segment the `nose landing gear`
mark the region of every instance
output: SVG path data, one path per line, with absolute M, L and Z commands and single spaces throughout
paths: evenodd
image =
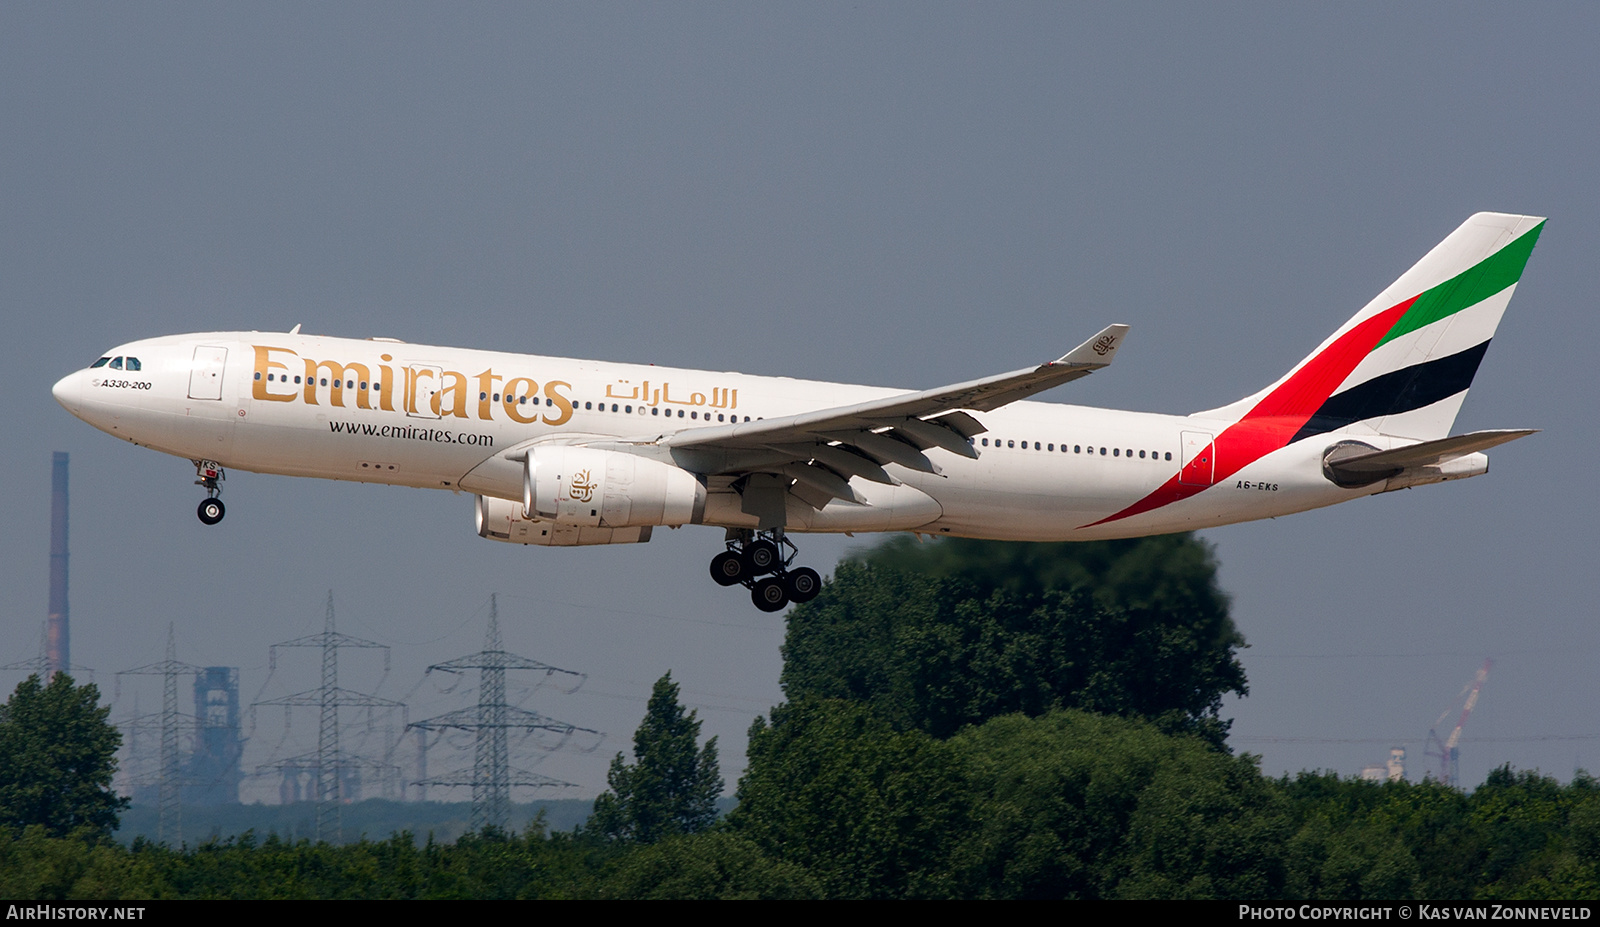
M 194 484 L 204 487 L 208 497 L 200 503 L 197 510 L 198 519 L 204 524 L 210 526 L 219 523 L 225 515 L 225 507 L 219 497 L 221 491 L 220 482 L 225 480 L 225 473 L 222 467 L 214 461 L 204 460 L 194 460 L 198 478 Z
M 799 551 L 781 530 L 755 531 L 734 529 L 729 531 L 727 550 L 712 559 L 710 569 L 713 580 L 723 586 L 742 585 L 750 589 L 753 602 L 758 609 L 767 612 L 779 611 L 790 603 L 803 603 L 811 600 L 820 592 L 821 578 L 815 570 L 807 567 L 789 568 Z

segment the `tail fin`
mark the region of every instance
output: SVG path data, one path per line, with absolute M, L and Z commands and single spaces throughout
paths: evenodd
M 1537 217 L 1481 212 L 1470 218 L 1278 381 L 1261 392 L 1201 416 L 1266 427 L 1285 443 L 1334 430 L 1350 428 L 1426 440 L 1446 437 L 1546 220 Z
M 1303 439 L 1337 430 L 1391 435 L 1438 443 L 1417 450 L 1440 453 L 1440 459 L 1472 443 L 1438 442 L 1446 436 L 1546 220 L 1536 217 L 1483 213 L 1475 214 L 1278 381 L 1261 392 L 1220 409 L 1193 416 L 1206 420 L 1185 436 L 1206 445 L 1184 454 L 1184 467 L 1165 484 L 1130 506 L 1084 528 L 1120 520 L 1193 496 L 1270 453 Z M 1368 461 L 1398 473 L 1415 465 L 1420 483 L 1473 475 L 1487 460 L 1474 450 L 1478 460 L 1466 460 L 1467 454 L 1435 467 L 1398 452 Z

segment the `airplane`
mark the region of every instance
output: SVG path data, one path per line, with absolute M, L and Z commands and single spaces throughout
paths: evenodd
M 1488 470 L 1487 449 L 1535 432 L 1531 428 L 1450 435 L 1451 426 L 1544 225 L 1541 217 L 1479 212 L 1471 217 L 1274 383 L 1229 405 L 1188 415 L 1155 414 L 1030 401 L 1033 396 L 1109 366 L 1127 338 L 1128 325 L 1112 324 L 1052 362 L 944 387 L 912 391 L 776 377 L 409 344 L 388 338 L 346 339 L 300 333 L 229 332 L 176 335 L 124 343 L 53 385 L 53 396 L 73 415 L 122 440 L 191 460 L 204 491 L 198 519 L 211 526 L 225 517 L 220 494 L 226 469 L 442 489 L 474 495 L 476 533 L 494 541 L 556 547 L 648 542 L 654 528 L 705 525 L 725 528 L 724 547 L 709 564 L 717 584 L 745 586 L 763 612 L 812 599 L 822 587 L 817 571 L 797 564 L 793 534 L 879 532 L 1033 541 L 1122 538 L 1185 531 L 1289 514 L 1403 488 L 1476 476 Z

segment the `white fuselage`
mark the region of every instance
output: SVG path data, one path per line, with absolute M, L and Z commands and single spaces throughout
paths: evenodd
M 509 500 L 523 500 L 521 465 L 506 455 L 537 440 L 578 443 L 618 440 L 645 446 L 668 434 L 735 421 L 768 419 L 897 395 L 901 390 L 783 378 L 296 334 L 237 332 L 163 337 L 122 345 L 106 356 L 137 359 L 138 371 L 98 366 L 71 374 L 56 385 L 55 395 L 72 413 L 114 436 L 170 454 L 247 471 L 464 491 Z M 788 530 L 829 532 L 905 530 L 970 537 L 1045 541 L 1138 536 L 1193 529 L 1303 511 L 1383 490 L 1383 482 L 1353 490 L 1335 486 L 1322 474 L 1321 454 L 1345 435 L 1329 434 L 1272 451 L 1200 492 L 1147 512 L 1096 525 L 1172 480 L 1186 461 L 1186 448 L 1201 448 L 1230 422 L 1023 401 L 974 415 L 988 431 L 973 438 L 976 460 L 937 447 L 926 452 L 942 472 L 934 475 L 891 463 L 886 468 L 902 486 L 850 479 L 866 506 L 837 499 L 817 509 L 790 502 Z M 698 523 L 738 528 L 755 526 L 728 479 L 703 472 L 707 495 Z M 1361 439 L 1386 449 L 1388 440 L 1365 433 Z

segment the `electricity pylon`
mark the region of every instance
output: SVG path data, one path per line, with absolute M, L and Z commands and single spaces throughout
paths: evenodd
M 0 665 L 0 670 L 25 672 L 31 675 L 36 674 L 47 684 L 53 676 L 54 665 L 49 652 L 48 621 L 41 624 L 41 636 L 38 654 L 33 658 Z M 86 672 L 88 681 L 93 682 L 93 669 L 75 664 L 67 668 L 69 673 L 80 671 Z M 75 681 L 83 678 L 74 676 Z
M 403 703 L 341 688 L 338 684 L 337 653 L 340 648 L 381 649 L 384 653 L 384 668 L 386 675 L 390 665 L 389 647 L 336 632 L 332 590 L 328 592 L 324 632 L 272 645 L 269 649 L 269 667 L 275 670 L 276 650 L 282 647 L 316 647 L 322 650 L 321 685 L 316 689 L 257 703 L 253 705 L 316 706 L 320 711 L 317 749 L 315 753 L 282 761 L 270 768 L 301 767 L 310 765 L 316 775 L 317 839 L 321 842 L 342 842 L 343 770 L 372 765 L 370 761 L 344 753 L 339 747 L 338 708 L 343 705 L 374 708 L 405 708 Z
M 181 840 L 181 759 L 179 755 L 179 732 L 180 714 L 177 707 L 177 677 L 181 675 L 197 675 L 205 671 L 201 667 L 177 661 L 175 655 L 175 633 L 170 622 L 165 660 L 117 673 L 119 689 L 121 677 L 127 675 L 163 675 L 163 706 L 161 714 L 161 770 L 159 780 L 159 808 L 158 841 L 170 845 Z
M 475 762 L 469 775 L 465 770 L 417 782 L 421 786 L 472 786 L 472 831 L 480 832 L 490 828 L 505 831 L 509 821 L 510 789 L 514 786 L 537 787 L 577 787 L 573 784 L 510 766 L 507 735 L 510 730 L 555 732 L 565 739 L 577 733 L 601 733 L 506 704 L 505 681 L 507 669 L 542 671 L 548 676 L 560 673 L 583 679 L 584 675 L 506 652 L 502 646 L 497 617 L 497 597 L 491 595 L 491 607 L 484 651 L 428 667 L 427 672 L 463 673 L 475 669 L 480 671 L 479 703 L 474 709 L 460 710 L 406 726 L 423 731 L 465 730 L 475 732 Z

